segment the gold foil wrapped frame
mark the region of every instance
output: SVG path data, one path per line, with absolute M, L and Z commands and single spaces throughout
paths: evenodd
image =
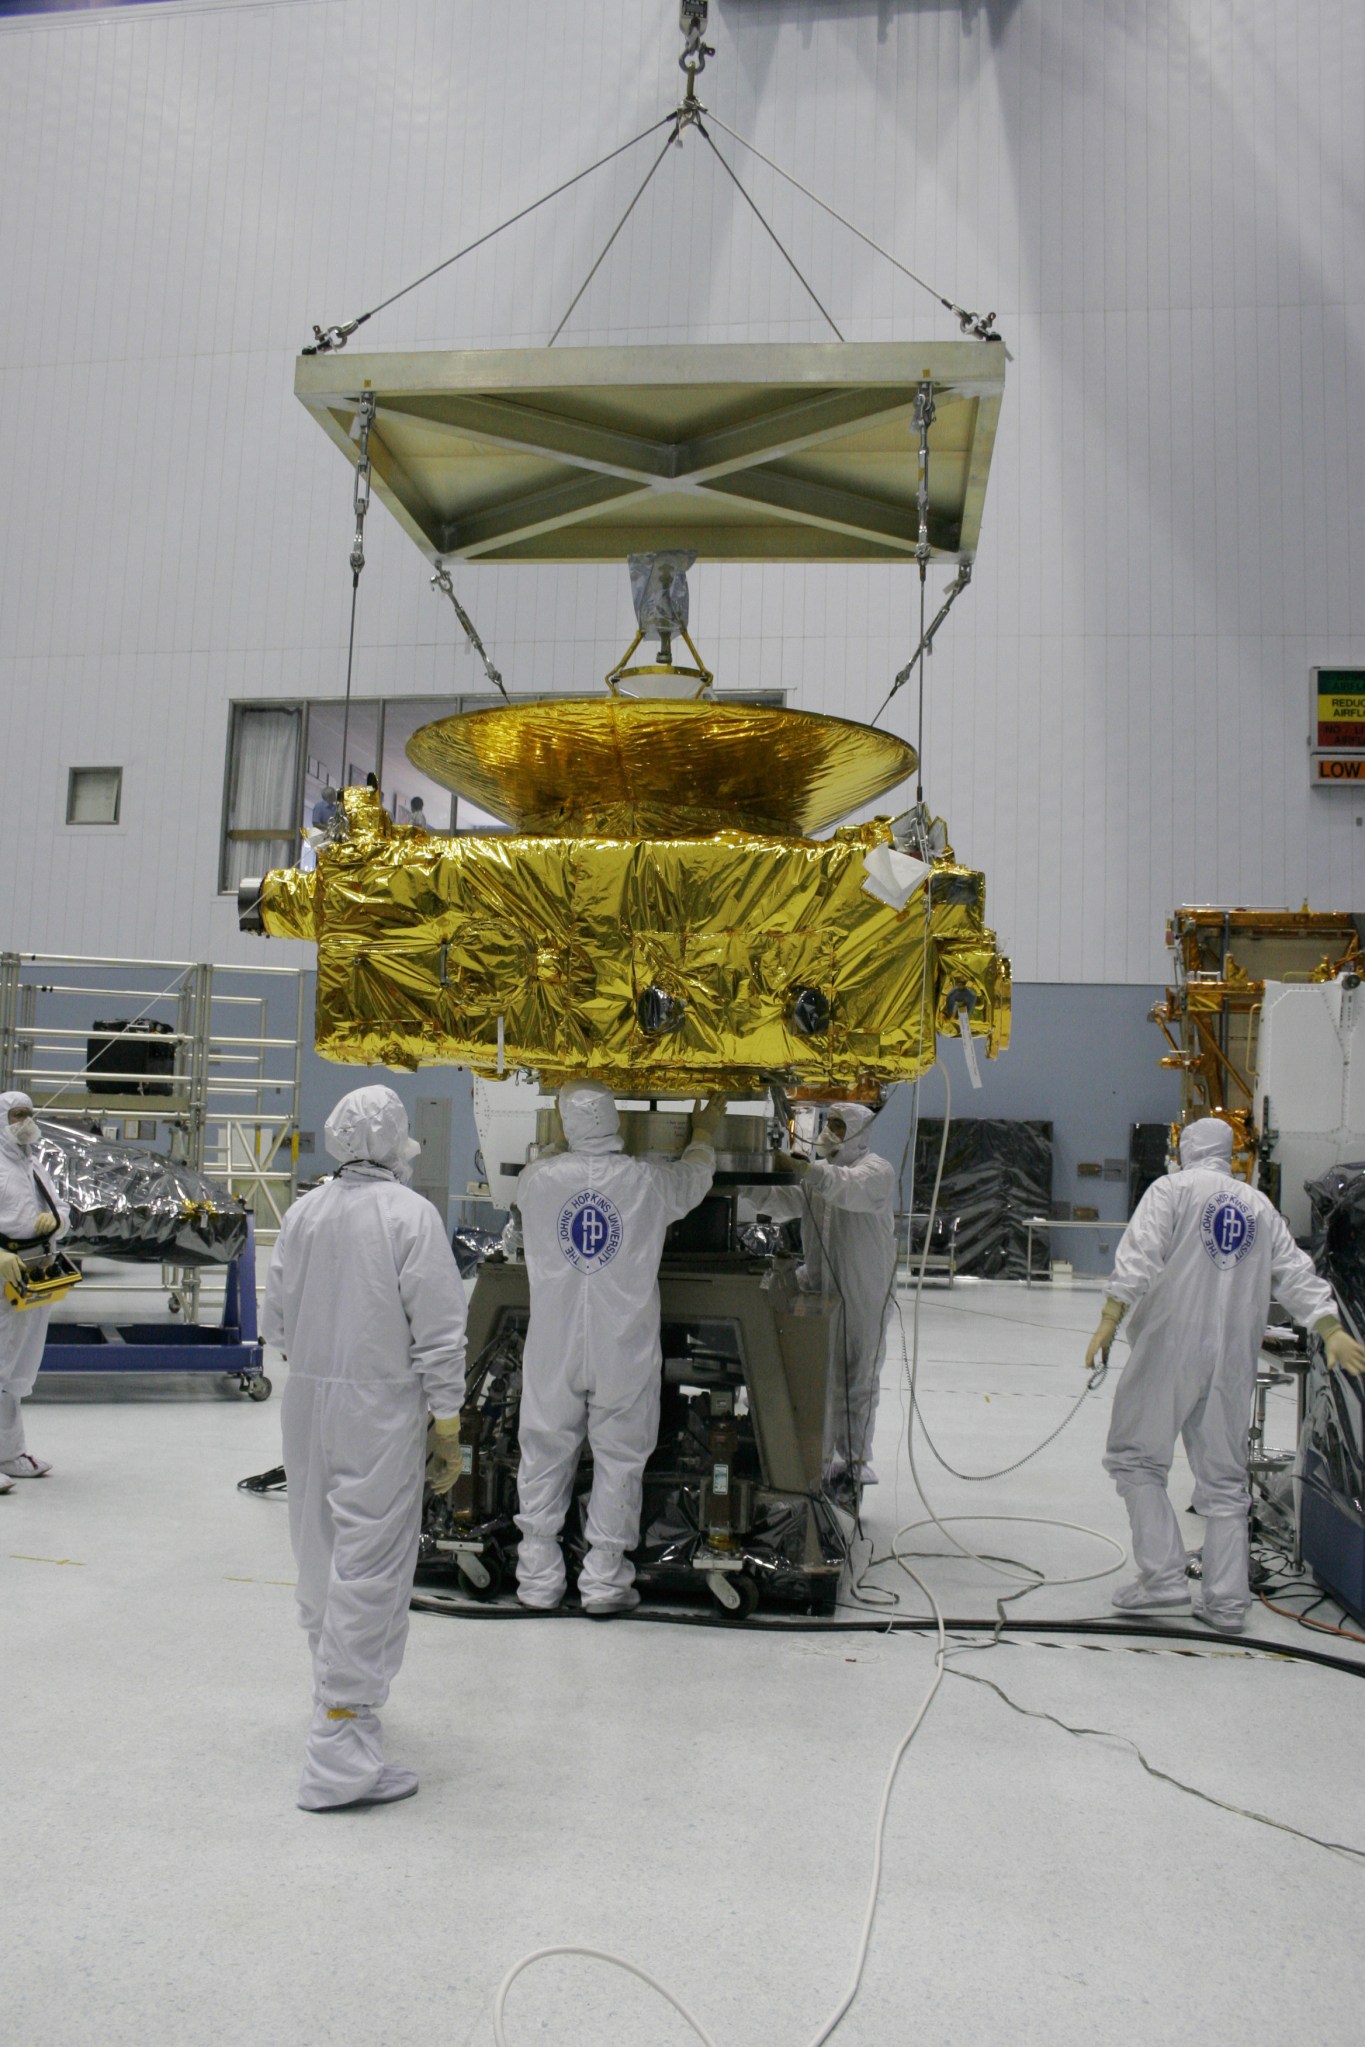
M 447 718 L 420 729 L 408 744 L 408 756 L 423 773 L 523 832 L 545 835 L 685 837 L 734 829 L 791 837 L 811 836 L 907 779 L 918 765 L 915 750 L 891 733 L 837 718 L 773 707 L 724 702 L 597 697 L 545 699 Z
M 444 837 L 393 825 L 372 791 L 344 791 L 345 834 L 320 851 L 316 872 L 273 871 L 262 883 L 261 918 L 271 936 L 314 939 L 318 949 L 316 1049 L 336 1061 L 397 1067 L 459 1063 L 486 1077 L 532 1068 L 548 1087 L 576 1074 L 600 1077 L 618 1094 L 647 1096 L 752 1091 L 770 1079 L 844 1095 L 914 1078 L 934 1063 L 937 1032 L 956 1032 L 956 1007 L 969 996 L 972 1032 L 993 1056 L 1009 1041 L 1010 969 L 984 924 L 984 880 L 946 858 L 899 912 L 863 889 L 865 852 L 891 838 L 885 819 L 818 841 L 734 828 L 695 838 L 533 833 Z M 641 1025 L 641 997 L 659 989 L 680 1017 L 676 1028 L 651 1033 Z M 805 990 L 823 996 L 829 1022 L 809 1035 L 798 1027 L 796 997 Z

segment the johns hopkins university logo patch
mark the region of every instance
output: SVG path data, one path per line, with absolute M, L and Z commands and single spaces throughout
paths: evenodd
M 1215 1265 L 1221 1270 L 1233 1269 L 1252 1248 L 1256 1239 L 1257 1221 L 1254 1205 L 1235 1190 L 1216 1194 L 1207 1202 L 1202 1213 L 1200 1231 L 1204 1248 Z
M 622 1219 L 616 1206 L 602 1193 L 589 1189 L 576 1194 L 560 1212 L 557 1237 L 565 1259 L 578 1270 L 591 1273 L 606 1265 L 616 1254 L 622 1242 Z

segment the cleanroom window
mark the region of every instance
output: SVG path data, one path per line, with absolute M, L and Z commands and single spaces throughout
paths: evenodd
M 276 867 L 312 866 L 315 857 L 306 835 L 325 825 L 337 788 L 361 785 L 373 775 L 386 809 L 398 824 L 422 821 L 434 832 L 507 832 L 511 827 L 462 796 L 457 798 L 414 768 L 407 758 L 407 742 L 424 724 L 452 715 L 498 707 L 504 700 L 490 691 L 445 698 L 352 698 L 348 712 L 344 699 L 318 699 L 289 703 L 235 703 L 230 710 L 219 892 L 235 893 L 239 881 Z M 784 706 L 787 692 L 779 690 L 716 691 L 722 701 Z
M 69 825 L 118 825 L 120 816 L 122 768 L 118 766 L 88 766 L 69 769 L 66 821 Z
M 383 704 L 382 750 L 379 780 L 382 803 L 395 823 L 402 825 L 424 821 L 429 829 L 445 834 L 451 830 L 454 822 L 454 802 L 450 791 L 420 773 L 407 758 L 407 744 L 415 732 L 429 722 L 457 713 L 462 706 L 459 698 L 443 700 L 428 697 L 419 699 L 389 699 Z M 413 809 L 414 799 L 419 799 L 417 810 Z
M 319 794 L 322 787 L 364 787 L 369 776 L 377 774 L 380 764 L 380 729 L 382 705 L 375 699 L 352 699 L 349 710 L 343 700 L 313 700 L 303 707 L 307 713 L 307 753 L 305 798 L 311 811 L 315 785 Z
M 223 838 L 220 863 L 220 891 L 235 891 L 241 879 L 295 863 L 301 839 L 296 823 L 303 715 L 301 707 L 234 705 L 231 714 Z

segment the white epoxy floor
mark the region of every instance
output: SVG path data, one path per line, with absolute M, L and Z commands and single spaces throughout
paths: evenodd
M 385 1811 L 306 1817 L 291 1803 L 309 1702 L 305 1647 L 293 1623 L 285 1506 L 236 1492 L 235 1481 L 278 1460 L 278 1405 L 222 1400 L 205 1381 L 41 1384 L 29 1411 L 29 1441 L 57 1470 L 0 1499 L 5 1900 L 0 1908 L 0 2038 L 39 2047 L 412 2046 L 489 2047 L 494 1986 L 526 1948 L 565 1941 L 617 1948 L 662 1976 L 726 2047 L 805 2047 L 844 1984 L 863 1910 L 874 1814 L 887 1762 L 932 1673 L 924 1637 L 809 1632 L 783 1637 L 626 1622 L 414 1618 L 406 1663 L 385 1716 L 390 1756 L 421 1772 L 420 1797 Z M 1145 1774 L 1128 1749 L 1017 1716 L 988 1690 L 950 1676 L 906 1760 L 891 1809 L 881 1903 L 865 1986 L 836 2047 L 1067 2047 L 1070 2042 L 1215 2047 L 1284 2036 L 1355 2047 L 1365 1978 L 1359 1927 L 1365 1867 L 1196 1800 Z M 1022 1705 L 1131 1737 L 1159 1770 L 1318 1835 L 1365 1846 L 1359 1679 L 1225 1645 L 1090 1643 L 1061 1635 L 961 1654 L 959 1668 L 995 1681 Z M 1075 1396 L 1096 1296 L 965 1285 L 924 1297 L 921 1396 L 938 1448 L 961 1469 L 995 1469 L 1046 1435 Z M 685 2025 L 637 1983 L 582 1962 L 554 1961 L 519 1981 L 508 2008 L 512 2047 L 687 2047 Z M 947 1478 L 924 1452 L 919 1471 L 936 1511 L 1061 1516 L 1123 1538 L 1123 1513 L 1099 1466 L 1110 1392 L 1104 1388 L 1040 1458 L 989 1486 Z M 866 1523 L 874 1552 L 923 1511 L 904 1463 L 900 1358 L 892 1355 Z M 1103 1568 L 1104 1545 L 1082 1534 L 961 1523 L 965 1539 L 1063 1574 Z M 964 1559 L 919 1563 L 950 1616 L 984 1615 L 1005 1583 Z M 1021 1610 L 1053 1617 L 1106 1614 L 1109 1581 L 1030 1594 Z M 1291 1624 L 1257 1611 L 1255 1634 L 1294 1640 Z M 942 1548 L 932 1528 L 905 1547 Z

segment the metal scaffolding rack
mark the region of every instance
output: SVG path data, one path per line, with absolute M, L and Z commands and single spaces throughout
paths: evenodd
M 297 969 L 8 951 L 0 952 L 0 1087 L 26 1091 L 44 1119 L 101 1128 L 106 1136 L 132 1142 L 149 1141 L 179 1163 L 223 1181 L 252 1210 L 253 1245 L 270 1246 L 297 1189 L 298 1129 L 305 994 L 304 977 Z M 119 1037 L 95 1030 L 93 1019 L 113 1013 L 127 1025 L 158 1022 L 157 1043 L 174 1047 L 172 1072 L 154 1077 L 110 1065 L 107 1050 Z M 162 1265 L 159 1280 L 122 1275 L 110 1290 L 131 1295 L 164 1292 L 187 1326 L 199 1326 L 204 1268 Z M 227 1293 L 236 1281 L 238 1300 L 255 1275 L 244 1270 L 224 1275 Z M 89 1040 L 98 1035 L 106 1042 L 97 1075 L 89 1067 Z M 283 1008 L 289 1023 L 271 1022 Z

